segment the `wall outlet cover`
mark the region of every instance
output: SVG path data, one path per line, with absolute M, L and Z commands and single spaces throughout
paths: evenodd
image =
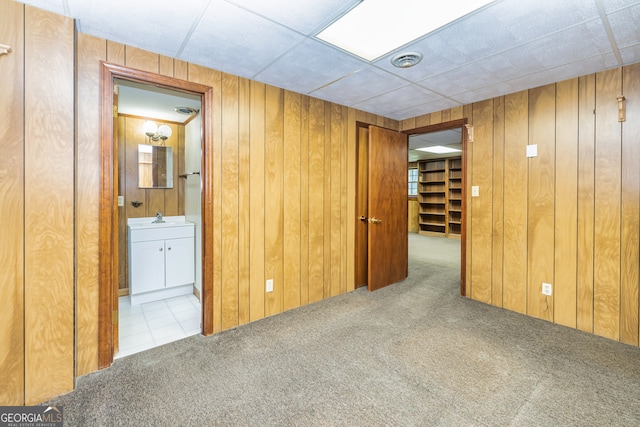
M 552 294 L 552 284 L 542 282 L 542 294 L 544 295 L 551 296 Z
M 533 157 L 537 157 L 537 144 L 526 145 L 526 157 L 530 157 L 529 158 Z
M 273 279 L 269 279 L 267 280 L 266 281 L 266 292 L 273 292 Z
M 479 186 L 472 186 L 472 197 L 479 197 Z

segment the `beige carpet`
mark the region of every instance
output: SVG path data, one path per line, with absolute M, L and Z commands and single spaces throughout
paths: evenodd
M 117 360 L 111 368 L 80 378 L 75 391 L 48 402 L 64 406 L 65 426 L 522 426 L 640 426 L 640 353 L 639 349 L 459 297 L 459 241 L 410 235 L 410 272 L 408 280 L 372 293 L 362 289 L 209 337 L 197 336 Z

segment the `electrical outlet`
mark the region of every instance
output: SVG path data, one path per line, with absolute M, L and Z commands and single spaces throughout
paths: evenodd
M 552 294 L 552 284 L 542 282 L 542 294 L 544 295 L 551 296 Z
M 124 196 L 118 196 L 117 201 L 118 201 L 118 205 L 119 207 L 123 207 L 125 202 L 124 201 Z
M 273 292 L 273 279 L 269 279 L 267 280 L 266 281 L 266 292 Z

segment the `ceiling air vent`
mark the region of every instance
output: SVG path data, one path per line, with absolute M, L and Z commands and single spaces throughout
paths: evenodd
M 396 67 L 401 68 L 408 68 L 416 65 L 423 59 L 423 55 L 417 52 L 409 52 L 405 53 L 402 53 L 395 56 L 391 59 L 391 63 Z
M 199 110 L 189 107 L 175 107 L 175 111 L 178 113 L 186 115 L 198 114 Z

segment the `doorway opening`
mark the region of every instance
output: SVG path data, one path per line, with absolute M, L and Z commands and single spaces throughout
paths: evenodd
M 114 358 L 119 358 L 187 337 L 201 332 L 201 212 L 201 187 L 200 182 L 202 119 L 199 112 L 202 108 L 201 96 L 117 78 L 114 89 L 117 93 L 117 128 L 119 230 L 118 265 L 118 341 Z
M 402 132 L 407 138 L 404 162 L 400 167 L 404 183 L 402 190 L 404 205 L 403 209 L 405 222 L 404 237 L 418 236 L 418 224 L 423 223 L 423 233 L 437 244 L 438 240 L 448 236 L 456 239 L 460 246 L 459 254 L 460 268 L 460 295 L 466 296 L 465 268 L 466 262 L 466 170 L 466 148 L 467 144 L 466 119 L 462 119 L 413 129 Z M 356 210 L 357 214 L 355 231 L 355 288 L 367 286 L 370 280 L 368 268 L 372 263 L 368 257 L 369 251 L 370 212 L 368 211 L 369 177 L 369 137 L 370 125 L 357 122 L 356 133 Z M 450 154 L 448 158 L 440 155 L 437 164 L 427 165 L 427 156 L 420 158 L 411 158 L 413 145 L 428 145 L 423 142 L 430 134 L 433 140 L 429 144 L 449 146 L 461 150 Z M 415 196 L 408 195 L 411 188 L 408 171 L 413 163 L 416 167 Z M 425 203 L 419 204 L 420 193 L 434 195 L 432 200 L 423 199 Z M 413 234 L 408 233 L 413 216 L 416 228 Z M 428 174 L 433 175 L 433 182 L 428 182 Z M 424 172 L 420 173 L 420 165 L 424 167 Z M 413 211 L 411 203 L 415 203 Z M 427 201 L 438 202 L 432 204 Z
M 212 225 L 212 151 L 210 147 L 212 135 L 209 113 L 212 100 L 212 88 L 207 86 L 103 62 L 101 72 L 101 192 L 100 213 L 99 368 L 107 368 L 118 354 L 120 339 L 120 302 L 127 306 L 128 315 L 138 310 L 130 307 L 146 304 L 163 304 L 178 323 L 152 336 L 150 329 L 150 320 L 164 318 L 151 323 L 156 326 L 167 322 L 168 316 L 145 315 L 141 305 L 136 320 L 129 319 L 125 328 L 127 336 L 147 329 L 154 345 L 167 342 L 171 336 L 177 337 L 177 328 L 209 335 L 213 332 L 213 258 L 210 240 L 202 237 L 210 234 Z M 161 112 L 136 110 L 135 96 L 152 98 L 149 104 L 160 105 L 162 98 L 190 115 L 187 119 L 172 119 L 162 116 Z M 193 312 L 177 316 L 173 314 L 188 309 L 187 303 L 194 309 L 200 306 L 196 320 L 184 321 L 187 317 L 194 318 Z M 174 310 L 167 304 L 166 299 L 184 295 L 184 300 L 172 302 Z M 158 121 L 162 126 L 151 127 L 146 121 Z M 170 233 L 159 237 L 159 233 Z
M 466 158 L 467 141 L 466 118 L 404 131 L 409 137 L 408 163 L 409 191 L 409 220 L 410 236 L 423 236 L 430 241 L 430 247 L 441 247 L 440 255 L 448 253 L 457 242 L 448 239 L 459 240 L 460 248 L 453 253 L 459 253 L 460 271 L 460 295 L 466 296 L 465 270 L 466 262 Z M 416 177 L 412 186 L 411 180 L 412 176 Z

